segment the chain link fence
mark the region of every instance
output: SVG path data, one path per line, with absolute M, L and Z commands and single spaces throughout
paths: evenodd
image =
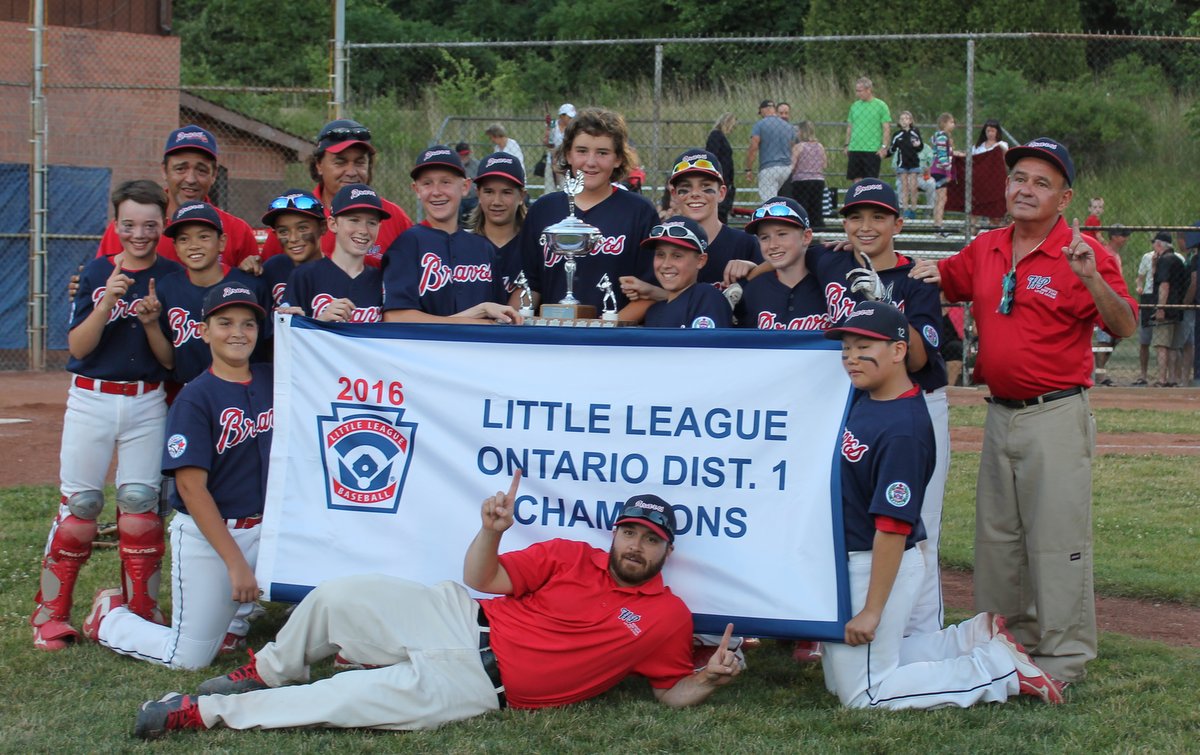
M 217 135 L 221 162 L 210 196 L 218 205 L 256 226 L 268 199 L 287 186 L 312 187 L 306 159 L 320 125 L 337 112 L 370 126 L 378 151 L 371 179 L 384 195 L 419 217 L 407 176 L 417 152 L 432 143 L 469 143 L 476 158 L 493 151 L 485 129 L 498 122 L 522 148 L 532 197 L 544 189 L 534 167 L 545 159 L 547 123 L 562 103 L 605 106 L 625 114 L 646 177 L 642 191 L 657 202 L 674 156 L 705 143 L 723 114 L 731 114 L 737 206 L 748 210 L 760 201 L 755 178 L 742 173 L 760 100 L 787 103 L 791 125 L 809 123 L 827 158 L 825 182 L 830 194 L 824 237 L 839 231 L 835 209 L 846 181 L 846 120 L 857 78 L 867 76 L 895 119 L 909 110 L 924 141 L 930 143 L 942 113 L 954 115 L 953 147 L 962 153 L 941 234 L 933 229 L 931 193 L 922 192 L 898 245 L 909 253 L 928 257 L 954 252 L 978 229 L 1004 222 L 1002 162 L 989 155 L 970 156 L 986 119 L 999 120 L 1002 138 L 1012 144 L 1047 134 L 1069 144 L 1080 172 L 1068 217 L 1086 221 L 1093 196 L 1105 199 L 1096 232 L 1103 238 L 1118 223 L 1131 233 L 1119 252 L 1131 291 L 1154 233 L 1165 229 L 1184 254 L 1192 237 L 1183 238 L 1200 212 L 1200 186 L 1190 176 L 1199 148 L 1200 39 L 1129 36 L 990 34 L 434 43 L 346 43 L 330 89 L 244 87 L 213 80 L 185 80 L 178 38 L 57 27 L 31 32 L 29 23 L 0 23 L 0 43 L 7 52 L 0 64 L 0 169 L 6 172 L 0 247 L 9 269 L 29 276 L 28 297 L 0 304 L 12 331 L 0 334 L 0 370 L 62 363 L 67 313 L 66 278 L 91 255 L 110 213 L 106 198 L 113 184 L 132 178 L 161 179 L 162 144 L 169 130 L 193 122 Z M 1141 376 L 1137 337 L 1115 345 L 1105 375 L 1127 385 Z M 882 176 L 894 180 L 895 169 L 885 157 Z

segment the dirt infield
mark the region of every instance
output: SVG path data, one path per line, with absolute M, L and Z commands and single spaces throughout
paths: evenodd
M 65 371 L 42 373 L 0 373 L 0 459 L 0 487 L 51 484 L 58 480 L 58 455 L 68 381 Z M 1101 629 L 1183 646 L 1200 647 L 1200 608 L 1117 598 L 1097 598 L 1098 621 Z M 1200 410 L 1200 389 L 1100 388 L 1091 392 L 1092 405 L 1101 408 L 1151 409 L 1165 411 Z M 1159 433 L 1099 434 L 1097 442 L 1097 453 L 1151 453 L 1167 455 L 1200 455 L 1200 426 L 1195 436 Z M 971 575 L 965 572 L 947 572 L 944 576 L 946 605 L 961 608 L 971 608 Z M 956 428 L 952 432 L 952 445 L 955 450 L 979 450 L 983 432 L 979 428 Z M 984 390 L 956 387 L 950 391 L 951 406 L 983 405 Z

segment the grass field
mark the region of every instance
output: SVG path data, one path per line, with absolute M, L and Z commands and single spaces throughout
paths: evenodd
M 1089 680 L 1070 689 L 1068 706 L 1055 709 L 1024 698 L 1003 706 L 907 713 L 844 711 L 824 688 L 820 668 L 795 665 L 787 651 L 771 641 L 749 653 L 750 671 L 701 708 L 674 712 L 655 703 L 644 681 L 630 680 L 601 698 L 567 709 L 536 712 L 506 711 L 432 732 L 399 734 L 357 731 L 215 732 L 179 734 L 152 746 L 162 752 L 661 752 L 1064 752 L 1193 752 L 1200 741 L 1200 649 L 1172 647 L 1113 634 L 1102 634 L 1100 659 L 1091 664 Z M 173 672 L 123 658 L 92 644 L 49 655 L 32 650 L 27 621 L 54 490 L 48 486 L 0 490 L 0 735 L 0 752 L 138 751 L 151 748 L 130 738 L 136 709 L 143 700 L 174 690 L 191 691 L 201 680 L 234 667 L 244 659 L 226 660 L 207 672 Z M 1195 567 L 1200 509 L 1200 473 L 1194 457 L 1102 456 L 1095 464 L 1096 583 L 1102 593 L 1200 603 L 1200 578 Z M 979 454 L 954 454 L 944 516 L 943 555 L 948 566 L 970 567 L 973 524 L 973 489 Z M 94 589 L 111 584 L 117 571 L 116 553 L 99 550 L 85 569 L 75 596 L 78 615 Z M 1173 413 L 1100 411 L 1100 423 L 1123 423 L 1137 431 L 1171 431 L 1181 420 Z M 283 606 L 273 605 L 268 616 L 253 625 L 251 646 L 266 643 L 283 622 Z M 974 410 L 953 410 L 955 424 L 975 424 Z

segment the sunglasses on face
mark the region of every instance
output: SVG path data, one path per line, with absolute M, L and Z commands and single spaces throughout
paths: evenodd
M 707 244 L 699 239 L 694 233 L 682 225 L 671 225 L 669 226 L 660 225 L 653 227 L 649 235 L 651 239 L 665 237 L 663 236 L 689 241 L 702 251 L 706 250 Z
M 753 220 L 760 220 L 769 217 L 791 218 L 799 223 L 805 228 L 809 227 L 808 222 L 792 209 L 784 204 L 777 204 L 760 207 L 754 210 L 752 217 Z
M 368 128 L 362 127 L 357 127 L 353 128 L 336 128 L 323 133 L 318 140 L 322 142 L 328 142 L 354 140 L 366 142 L 371 141 L 371 134 Z
M 1002 283 L 1002 296 L 997 310 L 999 314 L 1007 315 L 1011 313 L 1013 308 L 1015 287 L 1016 287 L 1016 275 L 1015 270 L 1011 270 L 1003 276 Z
M 301 195 L 287 195 L 280 196 L 270 202 L 270 209 L 281 209 L 314 210 L 323 211 L 323 206 L 321 202 L 313 198 Z
M 696 169 L 696 168 L 713 171 L 719 173 L 719 169 L 708 159 L 701 158 L 696 160 L 687 161 L 687 160 L 677 163 L 673 168 L 672 173 L 679 173 L 686 170 Z

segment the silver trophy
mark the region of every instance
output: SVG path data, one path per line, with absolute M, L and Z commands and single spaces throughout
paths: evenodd
M 562 184 L 562 189 L 568 198 L 569 214 L 564 219 L 544 229 L 540 241 L 544 249 L 548 245 L 553 253 L 564 258 L 567 287 L 566 296 L 556 305 L 543 305 L 542 316 L 572 318 L 595 316 L 595 307 L 581 304 L 572 291 L 577 263 L 575 258 L 587 256 L 594 250 L 601 238 L 600 230 L 582 221 L 575 216 L 575 197 L 583 191 L 584 177 L 582 173 L 577 175 L 569 171 Z
M 532 317 L 534 314 L 532 293 L 527 278 L 522 269 L 514 282 L 515 287 L 519 290 L 519 300 L 520 304 L 519 313 L 522 317 Z
M 610 321 L 618 320 L 617 303 L 616 297 L 613 291 L 613 286 L 606 272 L 597 285 L 597 288 L 603 291 L 602 310 L 601 316 L 603 320 Z

